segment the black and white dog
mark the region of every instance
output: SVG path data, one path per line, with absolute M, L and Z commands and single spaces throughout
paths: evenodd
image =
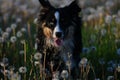
M 73 70 L 75 75 L 75 68 L 78 68 L 78 64 L 80 59 L 80 55 L 82 47 L 81 27 L 81 18 L 79 17 L 79 13 L 81 10 L 76 3 L 76 1 L 74 1 L 68 6 L 61 8 L 56 8 L 51 5 L 48 0 L 39 0 L 41 4 L 42 8 L 41 8 L 38 20 L 38 28 L 37 37 L 38 51 L 44 54 L 43 55 L 47 56 L 45 57 L 47 58 L 42 60 L 45 60 L 46 68 L 47 70 L 51 72 L 50 64 L 51 62 L 52 61 L 54 65 L 53 70 L 58 70 L 60 71 L 64 69 L 67 69 L 66 63 L 69 61 L 71 62 L 71 70 Z M 46 55 L 45 55 L 44 50 L 46 53 Z

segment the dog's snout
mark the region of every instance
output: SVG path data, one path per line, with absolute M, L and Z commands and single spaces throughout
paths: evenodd
M 56 32 L 55 34 L 57 38 L 61 38 L 62 36 L 62 32 Z

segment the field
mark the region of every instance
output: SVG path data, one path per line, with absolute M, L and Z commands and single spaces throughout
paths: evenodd
M 40 62 L 42 55 L 36 51 L 36 43 L 35 39 L 36 35 L 37 27 L 36 23 L 38 14 L 39 14 L 40 5 L 38 1 L 36 0 L 0 0 L 0 80 L 43 80 L 47 77 L 49 78 L 46 74 L 44 69 Z M 81 60 L 79 64 L 80 70 L 78 71 L 82 74 L 80 74 L 80 79 L 77 80 L 120 80 L 120 0 L 79 0 L 79 5 L 82 9 L 82 10 L 79 14 L 82 18 L 83 23 L 82 28 L 82 35 L 83 47 L 81 55 Z M 70 78 L 69 71 L 63 70 L 62 74 L 57 71 L 52 74 L 48 74 L 54 77 L 52 80 L 60 80 L 61 77 L 65 80 L 70 80 Z M 53 5 L 58 2 L 53 3 Z M 53 1 L 55 0 L 51 0 L 51 2 Z M 51 65 L 53 65 L 52 62 Z

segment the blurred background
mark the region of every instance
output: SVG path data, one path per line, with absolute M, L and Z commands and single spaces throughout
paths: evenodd
M 82 33 L 83 39 L 82 37 L 83 43 L 83 49 L 81 55 L 81 61 L 83 60 L 83 62 L 86 61 L 84 64 L 90 66 L 90 73 L 91 79 L 87 79 L 90 80 L 120 80 L 120 75 L 119 77 L 120 71 L 120 0 L 78 0 L 78 4 L 79 6 L 82 10 L 79 14 L 80 17 L 82 17 L 83 24 L 82 29 Z M 35 80 L 34 78 L 40 76 L 36 74 L 39 73 L 33 69 L 38 69 L 34 67 L 33 67 L 35 63 L 34 56 L 38 55 L 39 56 L 36 52 L 36 45 L 35 40 L 37 28 L 36 25 L 37 19 L 39 12 L 40 8 L 40 4 L 38 0 L 0 0 L 0 79 L 3 80 L 7 80 L 6 77 L 10 80 L 21 80 L 21 75 L 23 79 L 24 80 Z M 49 0 L 51 4 L 55 7 L 63 7 L 68 5 L 74 0 Z M 10 74 L 8 75 L 7 76 L 7 71 L 12 71 L 12 74 L 8 72 Z M 27 75 L 22 75 L 25 73 Z M 84 66 L 85 68 L 86 70 L 86 66 Z M 22 72 L 21 70 L 22 67 Z M 14 76 L 12 77 L 9 76 Z

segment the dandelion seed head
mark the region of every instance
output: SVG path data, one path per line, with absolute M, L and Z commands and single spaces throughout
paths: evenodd
M 21 28 L 21 32 L 26 32 L 27 31 L 26 28 Z
M 6 32 L 10 33 L 12 30 L 10 27 L 7 27 L 6 30 Z
M 4 42 L 4 38 L 2 37 L 0 37 L 0 43 L 3 43 Z
M 105 36 L 106 32 L 107 33 L 106 29 L 102 29 L 101 31 L 101 35 L 104 36 Z
M 23 66 L 19 68 L 19 72 L 24 74 L 25 73 L 27 72 L 27 68 L 24 66 Z
M 34 64 L 35 66 L 39 66 L 40 64 L 40 62 L 39 61 L 35 61 Z
M 16 36 L 12 36 L 10 39 L 11 43 L 15 43 L 17 40 Z
M 119 71 L 120 73 L 120 64 L 119 64 L 116 69 L 118 73 Z
M 21 18 L 17 18 L 16 21 L 18 23 L 22 22 L 22 19 Z
M 34 54 L 34 59 L 39 60 L 42 58 L 42 54 L 38 52 Z
M 9 37 L 9 33 L 7 32 L 3 32 L 2 36 L 5 40 L 6 39 Z
M 68 78 L 69 73 L 68 72 L 67 70 L 63 70 L 61 73 L 61 77 L 65 79 Z
M 14 23 L 12 24 L 11 25 L 11 29 L 15 29 L 17 26 L 18 25 Z
M 105 18 L 105 23 L 110 24 L 112 21 L 112 16 L 108 15 L 106 15 Z
M 21 36 L 22 38 L 22 32 L 20 31 L 18 31 L 16 35 L 16 36 L 20 38 Z
M 84 66 L 82 67 L 86 67 L 87 63 L 88 63 L 88 59 L 84 57 L 84 59 L 83 57 L 79 63 L 79 67 Z

